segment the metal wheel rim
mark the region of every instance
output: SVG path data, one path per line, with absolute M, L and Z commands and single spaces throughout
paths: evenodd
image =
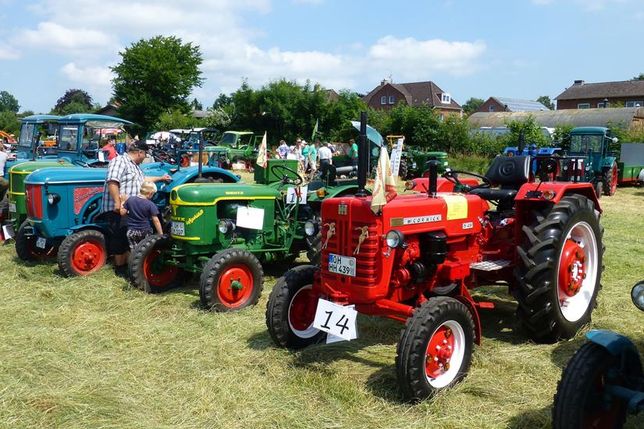
M 453 349 L 449 364 L 449 369 L 437 377 L 430 377 L 427 373 L 428 362 L 427 360 L 430 355 L 429 350 L 426 350 L 423 365 L 425 376 L 429 384 L 435 388 L 442 388 L 450 384 L 457 376 L 462 366 L 465 355 L 465 334 L 461 325 L 457 322 L 453 320 L 447 320 L 437 327 L 429 338 L 427 348 L 432 342 L 432 338 L 444 327 L 451 329 L 454 338 Z
M 307 310 L 310 310 L 307 300 L 311 297 L 300 295 L 303 293 L 310 294 L 312 290 L 312 285 L 306 285 L 298 290 L 291 299 L 289 303 L 287 315 L 288 323 L 291 330 L 297 337 L 304 338 L 310 338 L 316 335 L 319 331 L 318 329 L 313 327 L 313 322 L 315 317 L 315 313 L 310 314 L 310 323 L 306 328 L 302 329 L 302 325 L 306 324 L 303 320 L 307 314 Z M 293 311 L 296 311 L 300 314 L 306 315 L 300 320 L 292 320 Z

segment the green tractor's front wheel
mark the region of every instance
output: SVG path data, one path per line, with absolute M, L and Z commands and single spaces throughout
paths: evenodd
M 214 255 L 206 264 L 200 278 L 200 297 L 202 305 L 213 310 L 222 312 L 239 310 L 256 304 L 261 294 L 263 283 L 263 271 L 260 261 L 249 251 L 241 249 L 226 249 Z
M 163 252 L 170 248 L 171 240 L 167 235 L 151 235 L 142 240 L 131 252 L 129 262 L 130 278 L 132 282 L 137 288 L 149 293 L 159 292 L 179 285 L 181 281 L 179 274 L 180 270 L 176 266 L 165 264 L 163 258 Z

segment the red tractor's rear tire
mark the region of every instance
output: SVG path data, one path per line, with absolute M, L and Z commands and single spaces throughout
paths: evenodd
M 20 225 L 15 237 L 15 248 L 18 258 L 25 262 L 42 261 L 55 254 L 55 250 L 52 246 L 48 246 L 44 249 L 39 249 L 36 245 L 36 237 L 32 235 L 27 235 L 27 230 L 30 226 L 27 220 Z
M 602 181 L 597 181 L 593 186 L 597 199 L 600 199 L 603 194 L 604 186 Z
M 286 348 L 298 349 L 322 342 L 326 339 L 326 333 L 318 330 L 312 326 L 317 305 L 317 297 L 311 294 L 314 275 L 318 268 L 311 265 L 302 265 L 289 270 L 278 280 L 269 297 L 266 312 L 266 322 L 269 333 L 276 345 Z
M 519 305 L 517 311 L 518 317 L 532 339 L 540 343 L 549 343 L 573 337 L 580 328 L 591 320 L 591 314 L 596 305 L 596 297 L 601 287 L 602 259 L 604 248 L 602 241 L 603 229 L 599 222 L 599 214 L 596 210 L 592 201 L 581 195 L 569 195 L 553 206 L 548 214 L 531 226 L 523 225 L 524 243 L 516 249 L 520 258 L 515 273 L 518 285 L 515 295 Z
M 263 269 L 259 260 L 253 254 L 246 250 L 230 248 L 222 251 L 214 255 L 205 266 L 200 279 L 200 297 L 202 305 L 212 310 L 225 312 L 239 310 L 256 304 L 260 297 L 263 286 Z
M 566 429 L 621 428 L 626 418 L 626 403 L 618 398 L 604 395 L 607 374 L 613 369 L 618 373 L 621 365 L 619 358 L 609 353 L 605 348 L 589 341 L 581 347 L 570 360 L 563 373 L 556 392 L 552 411 L 553 429 Z M 630 378 L 631 374 L 622 374 Z
M 162 255 L 170 246 L 171 242 L 170 237 L 163 235 L 152 235 L 143 239 L 132 251 L 129 258 L 129 269 L 131 282 L 139 289 L 149 293 L 154 293 L 163 291 L 171 288 L 180 286 L 181 282 L 180 270 L 175 266 L 163 264 Z
M 66 277 L 85 276 L 89 275 L 97 271 L 105 264 L 107 257 L 107 253 L 104 234 L 96 230 L 83 230 L 69 235 L 64 239 L 59 248 L 57 257 L 59 269 Z
M 452 386 L 465 377 L 470 366 L 474 339 L 474 321 L 468 308 L 462 302 L 450 297 L 436 297 L 428 300 L 415 310 L 413 316 L 408 319 L 398 344 L 396 362 L 398 383 L 406 400 L 416 402 L 432 397 L 439 391 Z
M 616 162 L 613 162 L 612 166 L 608 171 L 604 179 L 603 190 L 605 195 L 612 196 L 616 193 L 618 181 L 618 167 Z

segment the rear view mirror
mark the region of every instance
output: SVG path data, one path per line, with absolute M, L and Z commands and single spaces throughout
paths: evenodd
M 631 298 L 636 307 L 644 312 L 644 281 L 640 281 L 634 286 L 631 292 Z

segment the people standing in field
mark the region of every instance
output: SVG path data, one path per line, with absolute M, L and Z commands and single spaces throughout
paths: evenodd
M 280 140 L 280 144 L 277 149 L 278 155 L 280 159 L 287 159 L 287 156 L 289 152 L 289 147 L 286 142 L 285 140 Z
M 0 201 L 2 201 L 9 186 L 9 182 L 5 177 L 5 172 L 6 162 L 9 156 L 6 152 L 3 144 L 0 144 Z
M 350 139 L 349 142 L 350 144 L 349 155 L 351 162 L 352 167 L 357 168 L 358 166 L 358 146 L 354 139 Z
M 320 168 L 321 176 L 322 180 L 326 180 L 332 163 L 332 153 L 329 147 L 327 142 L 323 142 L 318 152 L 318 155 L 320 163 Z

